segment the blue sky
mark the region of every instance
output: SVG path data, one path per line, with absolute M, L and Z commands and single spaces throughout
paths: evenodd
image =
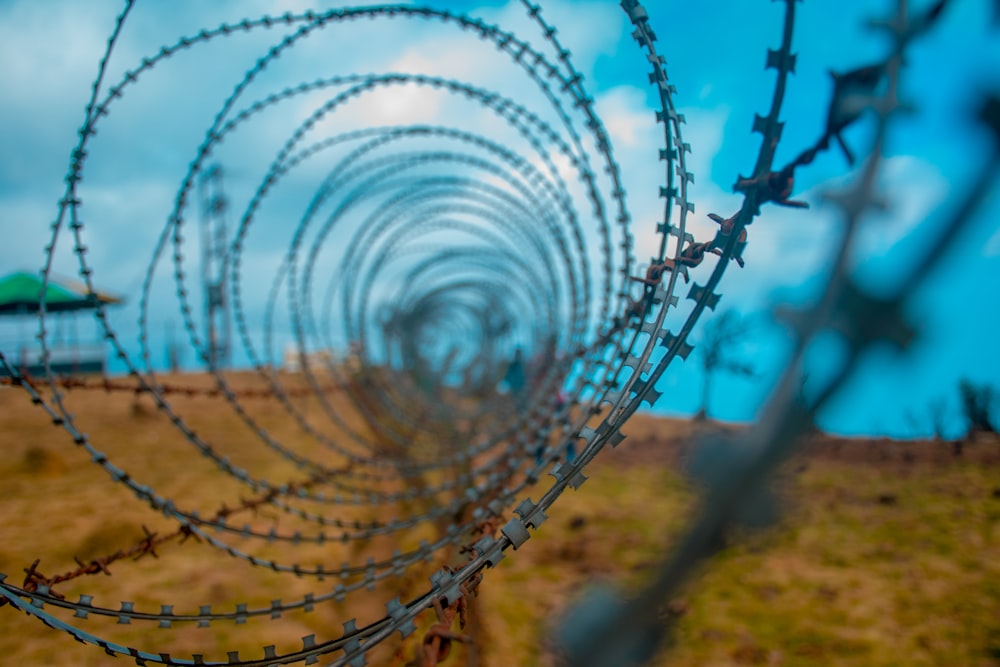
M 116 107 L 96 142 L 88 173 L 84 217 L 98 286 L 125 294 L 133 303 L 112 316 L 130 351 L 135 349 L 138 290 L 179 181 L 217 106 L 249 65 L 281 35 L 273 31 L 191 51 L 155 70 Z M 93 75 L 120 2 L 2 0 L 0 14 L 0 226 L 8 240 L 0 246 L 0 270 L 38 269 Z M 891 212 L 866 224 L 856 268 L 865 283 L 875 291 L 886 287 L 948 203 L 956 200 L 984 157 L 984 137 L 966 119 L 977 90 L 1000 87 L 1000 30 L 990 28 L 991 1 L 969 0 L 950 6 L 938 29 L 911 52 L 903 91 L 917 109 L 894 127 L 883 177 Z M 774 74 L 763 69 L 766 49 L 779 43 L 783 3 L 743 0 L 723 2 L 654 2 L 648 8 L 687 122 L 684 139 L 692 145 L 691 170 L 695 173 L 693 234 L 705 241 L 714 228 L 706 213 L 732 214 L 740 203 L 730 190 L 737 176 L 751 169 L 760 140 L 749 131 L 754 114 L 767 110 Z M 946 258 L 913 300 L 911 316 L 922 336 L 903 359 L 875 358 L 822 417 L 822 425 L 837 432 L 909 435 L 928 432 L 927 405 L 945 396 L 956 413 L 955 387 L 960 377 L 994 383 L 1000 375 L 996 279 L 1000 271 L 1000 201 L 993 195 L 955 254 Z M 750 420 L 780 369 L 785 337 L 765 315 L 776 302 L 805 300 L 824 280 L 823 266 L 839 228 L 834 212 L 822 206 L 819 193 L 851 176 L 843 157 L 833 150 L 799 173 L 796 194 L 814 207 L 809 212 L 767 208 L 751 227 L 746 269 L 731 268 L 722 286 L 723 306 L 737 309 L 760 323 L 742 352 L 761 370 L 757 380 L 719 378 L 712 412 L 724 419 Z M 571 52 L 609 132 L 625 178 L 639 264 L 653 252 L 662 172 L 645 60 L 633 42 L 618 2 L 543 1 L 544 14 Z M 410 71 L 446 75 L 504 91 L 528 105 L 539 101 L 536 93 L 492 51 L 456 30 L 396 19 L 376 31 L 360 22 L 322 42 L 312 40 L 262 84 L 280 86 L 283 75 L 293 83 L 332 73 Z M 793 46 L 799 55 L 783 114 L 786 125 L 779 164 L 815 140 L 822 126 L 830 85 L 827 70 L 846 70 L 875 60 L 886 45 L 861 23 L 890 4 L 810 0 L 797 6 L 801 18 Z M 220 22 L 307 7 L 328 8 L 342 4 L 268 1 L 158 3 L 139 0 L 110 66 L 111 81 L 165 44 Z M 224 146 L 232 198 L 246 198 L 260 177 L 269 140 L 280 136 L 283 118 L 274 114 Z M 404 91 L 368 107 L 345 111 L 342 122 L 475 122 L 475 114 Z M 261 213 L 273 221 L 248 247 L 248 287 L 260 275 L 265 290 L 289 238 L 281 221 L 282 207 L 296 205 L 292 188 Z M 695 357 L 671 368 L 659 386 L 665 393 L 656 409 L 677 415 L 697 410 L 700 377 Z M 151 335 L 155 361 L 162 360 L 164 330 L 183 336 L 168 261 L 158 273 Z M 536 44 L 541 42 L 516 2 L 427 2 L 481 16 Z M 73 276 L 75 269 L 66 240 L 60 242 L 56 269 Z M 863 122 L 847 138 L 858 152 L 864 147 L 867 127 Z

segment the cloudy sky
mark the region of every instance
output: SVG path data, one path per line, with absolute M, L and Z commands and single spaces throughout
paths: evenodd
M 213 117 L 245 72 L 289 31 L 273 28 L 204 43 L 158 64 L 116 103 L 95 139 L 84 180 L 84 233 L 97 285 L 131 300 L 112 317 L 129 353 L 138 351 L 138 295 L 183 177 Z M 41 268 L 71 151 L 104 46 L 123 3 L 112 0 L 0 0 L 0 229 L 0 272 Z M 1000 88 L 1000 31 L 993 26 L 990 0 L 953 2 L 937 30 L 912 50 L 903 90 L 914 111 L 895 125 L 881 184 L 890 207 L 886 214 L 867 221 L 855 267 L 863 282 L 875 290 L 887 286 L 950 204 L 957 200 L 985 157 L 987 138 L 968 121 L 979 90 Z M 970 230 L 914 297 L 910 316 L 922 335 L 905 358 L 874 357 L 821 422 L 837 432 L 909 435 L 929 432 L 928 405 L 943 398 L 957 414 L 956 383 L 962 378 L 994 383 L 1000 375 L 997 280 L 1000 271 L 1000 201 L 993 195 Z M 730 189 L 738 174 L 751 170 L 760 139 L 749 132 L 754 114 L 767 111 L 774 74 L 763 69 L 766 50 L 779 45 L 783 3 L 728 1 L 698 3 L 665 1 L 650 4 L 650 16 L 686 119 L 685 139 L 692 147 L 689 170 L 695 174 L 693 234 L 704 241 L 714 232 L 706 213 L 733 214 L 740 204 Z M 809 212 L 767 207 L 751 228 L 745 268 L 731 267 L 721 287 L 722 305 L 745 313 L 756 326 L 741 353 L 760 370 L 757 380 L 720 378 L 711 407 L 716 416 L 738 420 L 751 419 L 780 369 L 785 337 L 766 315 L 775 303 L 805 301 L 825 279 L 824 268 L 840 227 L 835 212 L 822 204 L 821 193 L 844 183 L 852 173 L 841 154 L 833 150 L 799 173 L 796 196 L 812 204 Z M 609 134 L 623 174 L 640 266 L 653 255 L 663 173 L 647 69 L 617 2 L 543 1 L 544 15 L 570 52 Z M 469 33 L 433 21 L 400 19 L 344 23 L 302 42 L 256 82 L 245 103 L 305 80 L 356 73 L 421 73 L 461 80 L 511 97 L 544 115 L 545 101 L 517 67 Z M 821 131 L 830 90 L 829 70 L 842 71 L 877 60 L 886 44 L 862 24 L 889 4 L 811 0 L 798 6 L 800 21 L 793 48 L 800 54 L 783 113 L 786 127 L 777 162 L 782 163 L 813 142 Z M 345 3 L 266 0 L 167 3 L 138 0 L 108 67 L 109 84 L 180 37 L 227 22 L 303 9 L 342 7 Z M 402 85 L 337 112 L 337 129 L 431 122 L 474 129 L 488 124 L 497 142 L 517 142 L 517 137 L 478 105 Z M 305 96 L 270 110 L 228 137 L 215 156 L 226 165 L 226 190 L 237 203 L 248 200 L 288 133 L 325 97 Z M 260 207 L 260 221 L 245 248 L 245 294 L 266 294 L 292 237 L 287 210 L 301 216 L 301 196 L 310 186 L 308 169 Z M 153 275 L 150 344 L 154 364 L 162 363 L 167 334 L 184 337 L 168 246 Z M 539 31 L 527 20 L 519 2 L 425 2 L 477 16 L 541 46 Z M 677 415 L 697 410 L 700 376 L 694 363 L 673 366 L 659 386 L 665 393 L 656 409 Z M 55 270 L 71 277 L 78 270 L 65 232 L 57 242 Z M 861 152 L 870 128 L 864 122 L 847 134 L 848 143 Z M 259 321 L 265 298 L 247 298 L 250 320 Z M 24 330 L 7 325 L 0 333 L 5 345 Z M 196 257 L 185 257 L 186 272 L 197 273 Z M 336 244 L 331 244 L 323 259 L 336 263 Z

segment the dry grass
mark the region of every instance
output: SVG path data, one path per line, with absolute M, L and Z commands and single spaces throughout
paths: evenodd
M 1000 443 L 979 441 L 955 458 L 944 444 L 824 441 L 786 470 L 787 510 L 780 528 L 728 547 L 669 608 L 678 619 L 669 665 L 1000 665 Z M 638 415 L 625 431 L 631 437 L 616 450 L 602 453 L 582 490 L 567 493 L 531 541 L 487 575 L 474 609 L 481 665 L 552 665 L 547 639 L 554 617 L 590 583 L 612 580 L 627 588 L 641 585 L 694 510 L 697 498 L 675 469 L 679 446 L 692 425 Z M 92 558 L 135 543 L 143 526 L 165 533 L 174 527 L 109 478 L 18 389 L 0 390 L 0 478 L 0 570 L 15 579 L 37 557 L 46 575 L 74 568 L 73 557 Z M 158 557 L 114 564 L 112 574 L 66 584 L 57 589 L 71 599 L 84 592 L 110 607 L 128 599 L 142 609 L 175 603 L 177 613 L 205 604 L 229 611 L 236 601 L 264 605 L 332 588 L 332 584 L 253 568 L 201 543 L 165 544 Z M 96 446 L 137 479 L 205 515 L 252 493 L 200 457 L 146 398 L 137 403 L 129 394 L 71 392 L 68 404 Z M 337 637 L 344 620 L 356 615 L 360 624 L 383 615 L 385 600 L 422 592 L 437 563 L 341 603 L 320 605 L 311 613 L 202 629 L 189 626 L 168 630 L 96 620 L 82 622 L 85 630 L 145 649 L 225 659 L 225 650 L 239 650 L 244 657 L 259 656 L 262 645 L 276 643 L 278 650 L 299 648 L 300 636 Z M 171 402 L 200 436 L 249 473 L 281 482 L 306 476 L 265 448 L 220 398 L 174 397 Z M 0 665 L 100 666 L 123 663 L 7 608 L 0 609 Z M 277 440 L 337 466 L 343 460 L 301 434 L 276 403 L 247 401 L 255 418 Z M 355 545 L 297 546 L 294 559 L 308 564 L 364 561 Z M 367 545 L 376 555 L 411 547 L 434 532 L 430 528 Z M 387 519 L 368 507 L 341 510 L 344 519 Z M 331 436 L 336 430 L 313 403 L 303 408 Z M 274 526 L 279 519 L 266 513 L 245 518 L 256 527 Z M 372 664 L 393 663 L 392 646 L 373 656 Z M 466 663 L 470 653 L 456 650 L 452 664 Z M 288 551 L 277 546 L 254 552 L 272 556 Z M 282 530 L 296 526 L 282 516 Z

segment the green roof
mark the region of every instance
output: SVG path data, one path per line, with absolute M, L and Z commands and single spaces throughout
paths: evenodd
M 41 277 L 26 272 L 17 272 L 0 279 L 0 315 L 10 315 L 38 313 L 42 301 L 43 285 Z M 98 302 L 111 304 L 122 302 L 119 298 L 99 293 L 89 292 L 84 288 L 61 283 L 50 279 L 44 290 L 44 304 L 47 312 L 66 312 L 93 309 L 97 307 Z

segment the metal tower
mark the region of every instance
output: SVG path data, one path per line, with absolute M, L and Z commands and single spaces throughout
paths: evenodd
M 203 173 L 199 182 L 199 195 L 201 206 L 202 283 L 205 291 L 206 361 L 210 368 L 223 368 L 229 364 L 231 349 L 231 320 L 229 313 L 226 290 L 227 250 L 227 230 L 226 217 L 228 202 L 223 190 L 223 168 L 215 163 Z

